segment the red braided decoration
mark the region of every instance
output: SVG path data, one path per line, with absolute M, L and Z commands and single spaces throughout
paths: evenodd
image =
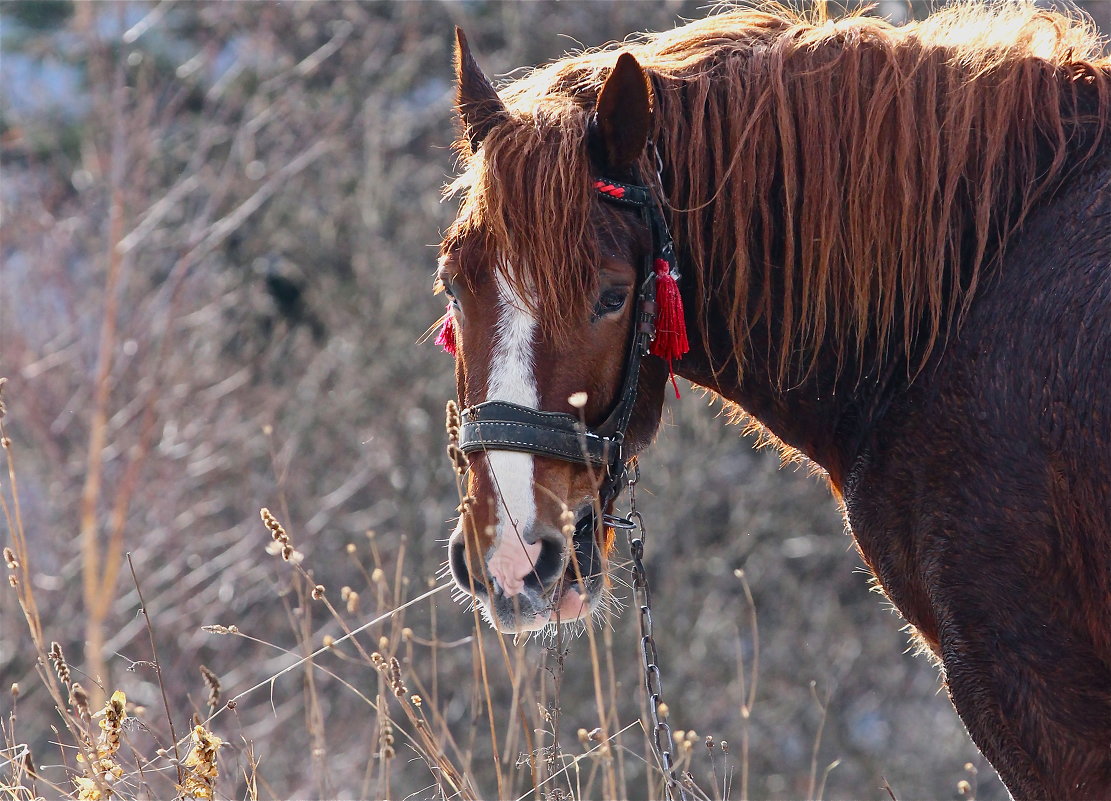
M 626 190 L 622 187 L 616 186 L 603 180 L 595 180 L 594 184 L 594 188 L 598 191 L 609 196 L 616 198 L 623 198 Z

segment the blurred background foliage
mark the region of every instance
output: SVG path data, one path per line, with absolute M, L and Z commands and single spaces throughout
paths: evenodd
M 288 566 L 268 555 L 257 509 L 269 505 L 286 525 L 315 579 L 330 588 L 359 587 L 364 599 L 349 621 L 362 622 L 433 585 L 457 499 L 443 448 L 442 404 L 454 393 L 451 359 L 420 338 L 442 309 L 429 292 L 438 239 L 454 213 L 440 189 L 453 170 L 451 28 L 462 25 L 488 74 L 506 78 L 514 69 L 705 14 L 702 2 L 391 2 L 387 3 L 5 2 L 0 7 L 3 242 L 0 278 L 0 374 L 8 376 L 9 432 L 16 444 L 23 513 L 48 637 L 60 641 L 74 666 L 151 711 L 161 708 L 135 586 L 121 559 L 130 552 L 153 622 L 169 701 L 176 710 L 203 709 L 202 662 L 216 672 L 229 695 L 262 681 L 290 662 L 265 642 L 295 650 L 339 630 L 304 602 Z M 759 623 L 759 680 L 749 726 L 752 797 L 798 799 L 835 760 L 824 790 L 826 798 L 887 798 L 886 780 L 900 799 L 956 797 L 968 762 L 979 768 L 979 797 L 1006 797 L 964 733 L 927 659 L 909 657 L 900 621 L 874 593 L 825 486 L 727 428 L 714 401 L 685 387 L 681 402 L 668 402 L 660 441 L 644 460 L 643 500 L 659 642 L 673 727 L 738 743 L 756 643 L 737 570 L 750 581 Z M 295 672 L 240 706 L 227 760 L 241 760 L 248 740 L 258 755 L 267 797 L 347 797 L 378 794 L 379 723 L 339 682 Z M 442 593 L 368 639 L 412 629 L 407 645 L 388 644 L 432 693 L 477 785 L 494 796 L 494 768 L 473 666 L 475 622 Z M 588 647 L 580 640 L 514 644 L 549 715 L 540 723 L 573 745 L 577 729 L 597 726 Z M 54 710 L 32 674 L 35 656 L 11 593 L 0 593 L 0 673 L 4 685 L 21 682 L 20 732 L 47 766 Z M 635 614 L 612 619 L 612 657 L 622 724 L 639 715 Z M 433 796 L 428 766 L 403 757 L 391 769 L 392 795 Z M 529 793 L 529 777 L 503 742 L 502 767 L 515 794 Z M 364 690 L 379 682 L 371 669 L 339 660 L 329 668 Z M 508 682 L 492 677 L 497 725 L 511 726 Z M 924 3 L 880 2 L 876 11 L 900 20 L 927 12 Z M 626 794 L 644 797 L 643 764 L 629 756 Z M 200 627 L 231 624 L 261 641 L 212 636 Z M 710 762 L 696 753 L 691 769 L 712 784 Z M 1107 25 L 1111 3 L 1082 3 Z M 643 755 L 643 739 L 625 737 L 628 750 Z M 232 777 L 222 792 L 242 796 Z

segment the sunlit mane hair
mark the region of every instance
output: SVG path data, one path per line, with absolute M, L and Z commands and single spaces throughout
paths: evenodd
M 736 358 L 741 362 L 749 332 L 762 319 L 770 325 L 781 380 L 791 361 L 814 359 L 819 346 L 836 348 L 840 362 L 891 346 L 923 360 L 971 299 L 987 268 L 1031 205 L 1095 151 L 1111 118 L 1111 64 L 1091 23 L 1022 2 L 964 3 L 902 27 L 861 15 L 835 20 L 807 18 L 781 7 L 728 11 L 674 30 L 556 61 L 498 90 L 511 115 L 491 131 L 475 156 L 460 142 L 466 170 L 450 189 L 462 194 L 462 212 L 447 241 L 480 230 L 498 268 L 528 297 L 542 323 L 557 333 L 583 312 L 594 284 L 597 240 L 590 221 L 597 217 L 586 140 L 590 112 L 618 49 L 632 52 L 652 80 L 654 107 L 652 137 L 664 159 L 663 187 L 686 280 L 694 280 L 700 305 L 714 292 L 734 299 L 729 320 Z M 640 174 L 658 184 L 647 153 Z

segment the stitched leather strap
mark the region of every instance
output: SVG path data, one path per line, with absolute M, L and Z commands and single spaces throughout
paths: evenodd
M 618 450 L 617 442 L 587 430 L 578 419 L 569 414 L 541 411 L 503 401 L 489 401 L 463 410 L 459 447 L 465 453 L 490 450 L 506 450 L 543 455 L 579 464 L 586 463 L 601 467 L 609 464 Z

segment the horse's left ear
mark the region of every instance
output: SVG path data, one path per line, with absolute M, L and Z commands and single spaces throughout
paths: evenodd
M 476 152 L 489 131 L 506 117 L 506 109 L 489 80 L 480 69 L 471 52 L 466 37 L 461 28 L 455 27 L 456 39 L 455 64 L 457 80 L 457 109 L 463 122 L 464 132 L 472 153 Z
M 596 125 L 593 135 L 595 153 L 605 159 L 604 167 L 607 171 L 616 172 L 628 169 L 639 159 L 647 143 L 651 118 L 650 88 L 648 78 L 634 56 L 625 51 L 619 57 L 599 94 L 596 107 Z

